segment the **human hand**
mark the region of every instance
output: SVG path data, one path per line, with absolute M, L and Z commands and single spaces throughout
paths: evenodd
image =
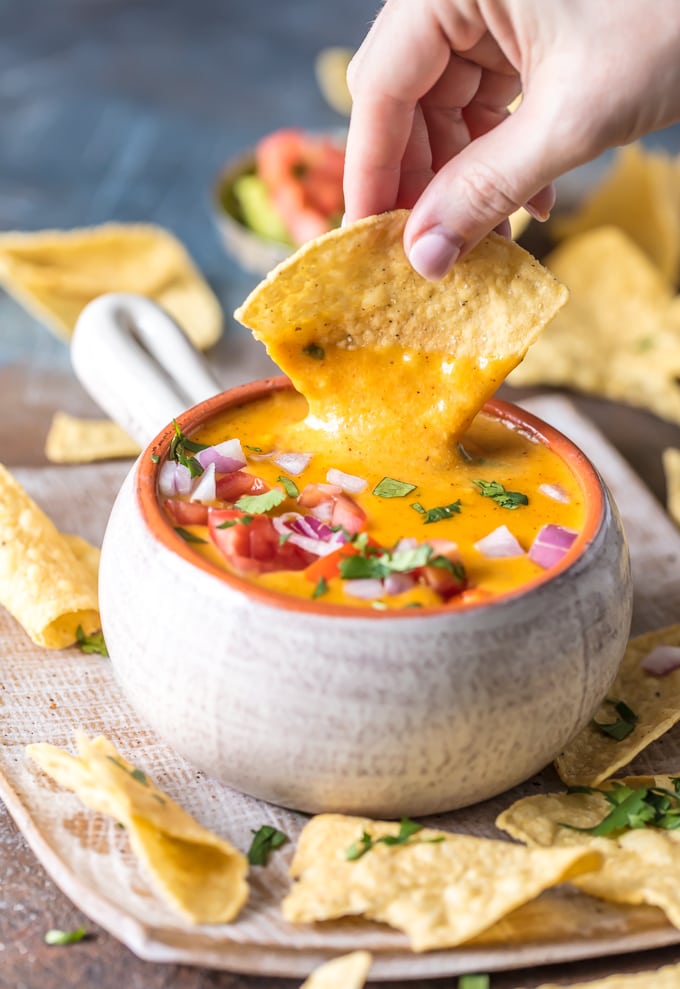
M 647 6 L 636 0 L 412 0 L 387 0 L 347 71 L 353 101 L 345 161 L 345 208 L 348 221 L 397 207 L 414 207 L 405 229 L 404 245 L 413 267 L 428 279 L 440 279 L 457 259 L 523 204 L 536 219 L 546 219 L 554 203 L 553 180 L 605 150 L 680 120 L 680 4 L 675 0 L 658 0 Z M 521 91 L 522 103 L 512 115 L 506 107 Z

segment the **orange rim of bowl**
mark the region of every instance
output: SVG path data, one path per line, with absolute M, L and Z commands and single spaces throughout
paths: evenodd
M 583 452 L 567 437 L 532 414 L 508 402 L 492 399 L 484 405 L 482 412 L 511 426 L 530 438 L 547 446 L 568 466 L 581 485 L 584 497 L 585 519 L 581 532 L 558 564 L 519 587 L 484 601 L 452 602 L 432 607 L 399 611 L 395 609 L 380 610 L 357 606 L 325 604 L 266 588 L 223 569 L 197 553 L 177 534 L 162 508 L 158 493 L 158 476 L 161 465 L 167 457 L 175 433 L 174 424 L 170 423 L 141 454 L 136 467 L 136 491 L 138 503 L 145 524 L 157 541 L 180 558 L 220 580 L 233 589 L 259 602 L 279 609 L 325 616 L 381 620 L 386 618 L 415 619 L 435 615 L 451 615 L 502 604 L 526 594 L 563 573 L 578 561 L 599 530 L 604 514 L 604 489 L 598 473 Z M 178 416 L 176 420 L 182 432 L 190 436 L 212 419 L 231 408 L 264 398 L 271 393 L 294 388 L 288 378 L 280 376 L 251 382 L 228 390 L 200 403 Z

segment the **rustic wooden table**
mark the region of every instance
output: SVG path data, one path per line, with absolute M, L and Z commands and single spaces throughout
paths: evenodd
M 331 44 L 357 45 L 375 11 L 372 0 L 294 0 L 290 2 L 235 0 L 123 0 L 104 2 L 65 0 L 53 5 L 34 0 L 0 0 L 0 229 L 70 227 L 112 219 L 156 221 L 174 230 L 189 247 L 229 314 L 255 282 L 223 255 L 210 216 L 210 183 L 222 162 L 268 130 L 291 124 L 322 128 L 340 125 L 343 120 L 324 105 L 314 82 L 313 59 L 318 49 Z M 47 877 L 0 803 L 0 989 L 55 989 L 64 987 L 209 989 L 287 989 L 298 983 L 143 962 L 80 914 Z M 10 299 L 0 294 L 0 459 L 10 467 L 44 465 L 43 443 L 49 421 L 56 408 L 79 414 L 97 414 L 70 370 L 68 351 Z M 579 405 L 623 453 L 660 499 L 665 495 L 659 452 L 667 445 L 680 446 L 680 430 L 646 414 L 592 399 L 577 399 Z M 493 975 L 493 989 L 551 981 L 568 982 L 613 972 L 658 966 L 679 959 L 680 948 L 537 971 Z M 226 386 L 270 373 L 272 365 L 247 333 L 228 320 L 226 335 L 209 356 Z M 50 926 L 70 930 L 83 924 L 92 932 L 85 942 L 62 949 L 46 947 L 41 937 Z M 680 150 L 678 132 L 667 132 L 655 140 Z M 444 981 L 419 981 L 398 985 L 438 989 Z M 568 191 L 584 180 L 576 174 L 567 183 Z

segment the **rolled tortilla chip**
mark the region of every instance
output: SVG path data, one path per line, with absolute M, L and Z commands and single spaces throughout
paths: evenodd
M 79 625 L 87 636 L 100 628 L 97 587 L 98 550 L 79 537 L 68 537 L 62 534 L 6 468 L 0 464 L 0 602 L 17 620 L 36 644 L 50 648 L 63 648 L 75 642 Z

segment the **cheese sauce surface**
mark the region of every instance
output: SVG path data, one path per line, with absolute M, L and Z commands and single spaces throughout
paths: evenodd
M 369 438 L 358 431 L 350 443 L 345 432 L 317 428 L 309 421 L 307 400 L 290 389 L 231 409 L 191 436 L 192 441 L 209 446 L 239 439 L 246 462 L 239 470 L 222 475 L 218 466 L 216 498 L 192 502 L 192 492 L 160 496 L 170 522 L 197 552 L 224 569 L 267 588 L 323 603 L 382 609 L 457 605 L 515 591 L 546 572 L 551 564 L 531 547 L 546 534 L 572 541 L 585 523 L 584 491 L 570 468 L 542 442 L 482 412 L 477 415 L 458 442 L 450 441 L 447 447 L 422 441 L 395 459 L 396 445 L 387 425 L 382 435 L 374 415 Z M 304 469 L 291 472 L 271 457 L 290 453 L 310 456 Z M 328 470 L 346 475 L 366 483 L 361 493 L 328 482 Z M 257 498 L 278 490 L 280 503 L 259 512 Z M 238 491 L 250 483 L 254 482 L 244 504 Z M 513 537 L 519 545 L 514 552 L 508 542 Z M 304 540 L 317 538 L 318 546 Z

